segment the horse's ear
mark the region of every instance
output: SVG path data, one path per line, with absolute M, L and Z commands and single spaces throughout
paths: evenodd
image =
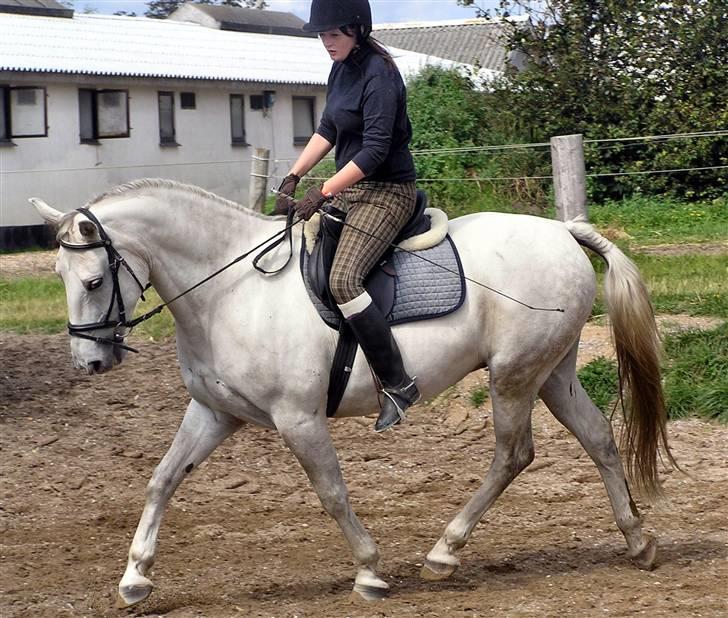
M 82 235 L 87 238 L 90 238 L 98 236 L 98 230 L 95 224 L 88 220 L 81 220 L 79 223 L 79 229 Z
M 52 226 L 57 227 L 61 219 L 65 214 L 51 207 L 39 198 L 32 197 L 28 200 L 35 208 L 40 216 L 44 219 L 45 222 Z

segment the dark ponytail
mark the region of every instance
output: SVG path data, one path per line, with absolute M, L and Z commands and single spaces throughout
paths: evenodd
M 382 57 L 392 69 L 399 70 L 391 54 L 383 44 L 371 36 L 371 30 L 359 24 L 350 24 L 339 28 L 346 36 L 356 37 L 358 45 L 366 45 L 370 47 L 374 53 Z
M 369 45 L 373 52 L 382 57 L 388 65 L 393 68 L 398 70 L 397 66 L 391 54 L 388 50 L 383 44 L 370 35 L 365 39 L 364 43 Z

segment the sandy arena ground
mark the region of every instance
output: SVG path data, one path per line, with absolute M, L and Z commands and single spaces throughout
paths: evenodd
M 688 475 L 664 471 L 665 499 L 652 506 L 639 501 L 646 529 L 660 540 L 657 569 L 642 573 L 627 560 L 625 542 L 617 529 L 598 472 L 576 441 L 539 403 L 534 415 L 535 462 L 512 484 L 481 523 L 461 555 L 463 566 L 449 581 L 432 584 L 419 579 L 420 565 L 446 524 L 475 490 L 487 470 L 494 446 L 490 407 L 473 408 L 469 394 L 488 379 L 483 372 L 475 373 L 436 400 L 415 407 L 406 426 L 379 436 L 371 431 L 372 418 L 331 422 L 355 510 L 379 543 L 382 554 L 380 573 L 392 586 L 391 598 L 370 605 L 349 600 L 355 570 L 350 552 L 333 521 L 324 512 L 298 464 L 273 432 L 244 428 L 227 442 L 180 487 L 166 514 L 152 579 L 156 587 L 150 599 L 130 610 L 114 609 L 116 588 L 143 503 L 146 481 L 172 438 L 188 400 L 177 371 L 174 343 L 131 342 L 142 350 L 108 375 L 89 377 L 71 369 L 67 336 L 23 336 L 0 333 L 0 458 L 2 473 L 0 480 L 0 615 L 4 618 L 158 616 L 173 618 L 281 617 L 664 616 L 726 616 L 728 576 L 728 427 L 690 419 L 669 424 L 674 453 Z M 580 363 L 612 352 L 604 326 L 590 324 L 585 328 Z M 668 318 L 666 328 L 697 324 L 686 318 Z

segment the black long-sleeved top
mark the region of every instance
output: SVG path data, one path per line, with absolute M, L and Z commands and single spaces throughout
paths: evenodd
M 326 104 L 317 133 L 336 146 L 335 159 L 337 172 L 351 160 L 363 171 L 368 180 L 395 182 L 413 181 L 416 177 L 414 163 L 408 147 L 412 134 L 411 124 L 407 114 L 405 85 L 399 71 L 365 44 L 350 53 L 346 60 L 334 63 L 329 76 Z

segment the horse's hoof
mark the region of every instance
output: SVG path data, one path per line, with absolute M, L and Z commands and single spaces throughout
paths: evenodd
M 351 596 L 354 601 L 362 599 L 367 602 L 382 600 L 387 597 L 389 593 L 389 589 L 372 586 L 361 585 L 355 584 Z
M 421 570 L 421 578 L 430 581 L 438 581 L 448 579 L 457 569 L 459 564 L 451 564 L 426 560 Z
M 142 577 L 139 581 L 131 585 L 120 585 L 117 597 L 117 608 L 122 609 L 132 606 L 146 599 L 152 592 L 153 586 L 150 580 Z
M 387 583 L 377 576 L 372 569 L 366 567 L 359 570 L 356 577 L 351 596 L 353 600 L 376 601 L 385 598 L 389 592 L 389 587 Z
M 642 550 L 635 555 L 630 557 L 637 567 L 642 570 L 653 570 L 655 567 L 655 561 L 657 553 L 657 541 L 653 536 L 646 535 L 647 542 Z

